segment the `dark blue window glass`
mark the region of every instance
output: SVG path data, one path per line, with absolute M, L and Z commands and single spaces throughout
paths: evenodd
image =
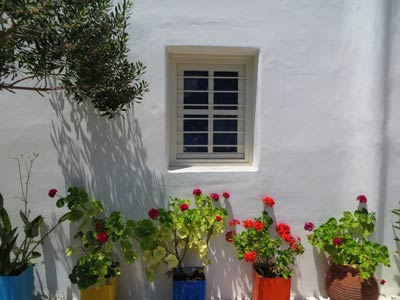
M 186 152 L 207 152 L 208 150 L 207 146 L 200 147 L 195 145 L 207 145 L 208 143 L 208 135 L 206 132 L 205 134 L 201 133 L 185 133 L 184 136 L 184 146 L 185 144 L 183 151 Z
M 221 106 L 215 105 L 214 108 L 214 109 L 219 110 L 236 110 L 239 108 L 236 106 L 238 103 L 238 94 L 236 93 L 214 93 L 214 104 L 230 104 L 234 104 L 234 106 Z
M 237 152 L 237 147 L 213 147 L 213 152 Z
M 215 78 L 214 81 L 214 90 L 217 91 L 237 91 L 238 89 L 238 79 L 236 78 L 225 78 L 221 79 Z M 217 76 L 224 77 L 236 77 L 238 76 L 238 72 L 214 72 L 214 77 L 219 77 Z
M 184 95 L 184 109 L 208 109 L 208 106 L 199 106 L 189 105 L 192 104 L 208 104 L 208 93 L 198 92 L 185 92 Z
M 222 146 L 225 145 L 236 145 L 237 143 L 237 134 L 235 133 L 214 133 L 213 136 L 213 142 L 214 146 L 213 148 L 213 152 L 237 152 L 237 147 L 231 146 Z
M 184 120 L 184 131 L 208 131 L 208 121 L 207 119 L 203 120 L 193 120 L 188 119 Z
M 184 78 L 184 89 L 187 90 L 208 90 L 208 78 Z M 192 77 L 197 76 L 201 77 L 208 76 L 208 72 L 206 71 L 184 71 L 184 76 L 190 76 Z
M 238 77 L 238 72 L 232 71 L 215 71 L 214 73 L 214 77 Z
M 184 133 L 184 145 L 207 145 L 208 143 L 208 134 L 206 133 Z
M 203 153 L 208 151 L 208 148 L 206 147 L 184 147 L 184 152 L 203 152 Z
M 236 145 L 237 143 L 237 134 L 235 133 L 214 133 L 213 136 L 213 144 L 216 145 Z
M 237 131 L 237 120 L 215 120 L 214 119 L 213 124 L 214 131 Z

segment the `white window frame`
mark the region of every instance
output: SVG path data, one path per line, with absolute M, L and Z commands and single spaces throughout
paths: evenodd
M 255 98 L 256 81 L 255 70 L 255 59 L 254 55 L 222 55 L 169 53 L 169 58 L 169 97 L 168 106 L 170 110 L 169 125 L 169 138 L 170 166 L 175 167 L 232 165 L 251 165 L 253 160 L 254 142 Z M 207 70 L 214 70 L 214 66 L 218 70 L 218 65 L 223 67 L 231 65 L 236 66 L 243 66 L 245 75 L 244 106 L 244 116 L 245 120 L 244 125 L 244 156 L 229 152 L 213 153 L 185 153 L 178 159 L 177 138 L 178 129 L 177 110 L 177 94 L 178 92 L 177 71 L 180 65 L 198 65 L 203 64 L 207 66 Z M 208 126 L 212 126 L 211 121 Z

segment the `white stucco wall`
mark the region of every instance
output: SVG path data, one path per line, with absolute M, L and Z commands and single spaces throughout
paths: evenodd
M 97 116 L 90 107 L 72 105 L 59 94 L 43 97 L 27 93 L 9 94 L 5 92 L 0 93 L 0 190 L 6 198 L 6 206 L 17 221 L 20 203 L 12 197 L 18 196 L 17 171 L 13 156 L 34 151 L 40 152 L 32 181 L 31 210 L 51 219 L 60 213 L 47 195 L 47 189 L 55 187 L 62 193 L 69 184 L 89 188 L 94 195 L 106 202 L 110 210 L 119 209 L 129 218 L 144 218 L 150 208 L 165 205 L 168 195 L 189 197 L 193 188 L 198 187 L 205 192 L 229 191 L 232 196 L 230 202 L 234 216 L 240 219 L 253 217 L 261 213 L 263 195 L 270 194 L 276 199 L 275 214 L 278 220 L 290 223 L 294 231 L 303 237 L 307 252 L 299 259 L 292 285 L 293 297 L 324 295 L 323 278 L 326 262 L 305 241 L 304 222 L 310 220 L 320 225 L 328 216 L 339 216 L 342 210 L 356 208 L 356 195 L 364 194 L 369 198 L 368 207 L 376 212 L 379 222 L 375 238 L 388 244 L 392 253 L 396 247 L 393 241 L 390 210 L 398 206 L 400 158 L 400 139 L 397 134 L 400 110 L 399 103 L 400 56 L 399 5 L 397 0 L 255 0 L 248 2 L 233 0 L 176 1 L 136 0 L 133 14 L 130 45 L 132 49 L 132 59 L 139 59 L 147 65 L 146 79 L 151 83 L 151 89 L 142 104 L 135 105 L 125 119 L 106 120 Z M 166 47 L 172 45 L 250 47 L 259 49 L 257 92 L 255 170 L 189 172 L 168 170 L 167 107 L 167 62 Z M 236 260 L 234 250 L 220 238 L 211 241 L 212 264 L 207 269 L 207 293 L 209 299 L 240 299 L 251 296 L 251 272 L 248 264 Z M 63 232 L 53 236 L 46 245 L 45 260 L 38 263 L 36 287 L 39 294 L 75 297 L 78 291 L 69 282 L 67 275 L 73 264 L 63 254 L 70 237 L 68 225 L 63 227 Z M 148 284 L 139 261 L 133 266 L 123 266 L 120 299 L 155 300 L 171 298 L 171 282 L 161 274 L 154 284 Z M 393 254 L 392 268 L 384 268 L 382 276 L 388 282 L 381 288 L 382 294 L 399 295 L 399 259 Z

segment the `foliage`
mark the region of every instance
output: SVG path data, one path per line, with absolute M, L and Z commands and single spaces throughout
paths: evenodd
M 73 268 L 72 272 L 69 276 L 71 282 L 78 285 L 79 289 L 85 289 L 94 285 L 100 286 L 105 284 L 109 278 L 120 275 L 120 263 L 114 260 L 113 255 L 117 247 L 121 249 L 127 263 L 133 263 L 136 257 L 131 240 L 131 236 L 133 233 L 133 221 L 125 221 L 120 212 L 114 211 L 108 216 L 104 216 L 104 205 L 99 201 L 90 199 L 88 194 L 85 190 L 74 187 L 68 189 L 68 195 L 57 200 L 57 207 L 63 207 L 66 205 L 69 210 L 68 219 L 72 223 L 78 223 L 78 229 L 74 239 L 80 243 L 79 249 L 81 254 Z M 67 250 L 67 255 L 72 255 L 77 249 L 70 246 Z
M 51 227 L 46 233 L 42 234 L 41 238 L 39 237 L 41 225 L 44 223 L 44 218 L 40 215 L 31 218 L 28 206 L 28 192 L 33 164 L 38 155 L 34 153 L 32 156 L 16 158 L 18 163 L 19 177 L 22 194 L 22 200 L 24 204 L 24 211 L 20 210 L 20 216 L 24 226 L 24 236 L 21 244 L 18 244 L 18 227 L 13 227 L 8 214 L 4 206 L 4 198 L 0 193 L 0 239 L 1 243 L 0 248 L 0 276 L 13 276 L 18 275 L 27 269 L 30 265 L 34 265 L 33 260 L 41 256 L 41 253 L 36 250 L 39 245 L 44 241 L 47 236 L 61 224 L 66 219 L 67 215 L 63 215 L 56 224 Z
M 0 5 L 0 89 L 12 92 L 20 90 L 31 90 L 39 93 L 57 90 L 65 90 L 67 95 L 77 102 L 89 101 L 104 115 L 111 117 L 121 113 L 133 101 L 140 101 L 144 93 L 148 91 L 148 84 L 140 78 L 146 67 L 140 62 L 129 62 L 127 44 L 128 40 L 127 27 L 132 4 L 131 0 L 124 0 L 113 9 L 113 0 L 45 0 L 41 1 L 25 0 L 1 0 Z M 33 85 L 23 85 L 27 82 Z
M 338 220 L 333 217 L 329 218 L 325 223 L 314 229 L 313 233 L 308 236 L 308 240 L 310 244 L 325 251 L 333 262 L 339 265 L 352 265 L 359 268 L 360 272 L 360 276 L 364 279 L 370 278 L 374 273 L 378 265 L 382 264 L 386 266 L 390 265 L 389 253 L 387 247 L 368 240 L 374 229 L 375 219 L 375 213 L 368 212 L 367 208 L 361 206 L 353 212 L 344 211 L 343 216 Z M 366 203 L 366 197 L 362 195 L 356 199 L 365 199 L 361 203 Z
M 392 212 L 397 218 L 397 219 L 394 223 L 393 227 L 396 232 L 400 232 L 400 208 L 396 209 L 393 209 Z M 396 242 L 400 242 L 400 238 L 399 235 L 395 234 L 395 238 L 394 238 Z
M 304 250 L 299 237 L 295 238 L 291 233 L 290 228 L 287 224 L 281 223 L 276 225 L 276 233 L 273 234 L 271 228 L 273 221 L 269 215 L 266 208 L 267 206 L 272 207 L 276 202 L 270 197 L 265 197 L 263 200 L 266 205 L 261 217 L 257 217 L 251 220 L 249 219 L 241 221 L 234 219 L 230 221 L 231 230 L 226 233 L 226 241 L 232 242 L 237 252 L 237 257 L 241 260 L 243 259 L 248 262 L 252 263 L 258 274 L 266 278 L 277 278 L 279 277 L 288 278 L 293 276 L 293 267 L 296 256 L 302 254 Z M 242 225 L 245 229 L 238 233 L 237 228 L 238 225 Z
M 162 264 L 166 264 L 170 270 L 176 267 L 181 271 L 188 250 L 193 250 L 201 261 L 203 266 L 209 264 L 208 253 L 208 245 L 212 236 L 222 233 L 225 227 L 224 222 L 227 216 L 227 212 L 220 200 L 218 194 L 213 193 L 209 196 L 203 195 L 199 189 L 194 189 L 194 197 L 195 207 L 191 207 L 191 201 L 186 199 L 174 198 L 170 197 L 170 209 L 166 210 L 161 208 L 157 209 L 152 208 L 149 212 L 150 219 L 144 219 L 137 222 L 134 231 L 134 237 L 138 240 L 140 247 L 143 252 L 143 258 L 147 266 L 146 272 L 149 280 L 153 281 L 155 276 Z M 228 193 L 224 193 L 225 199 L 229 198 Z

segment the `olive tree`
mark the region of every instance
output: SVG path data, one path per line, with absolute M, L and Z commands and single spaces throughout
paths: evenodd
M 112 0 L 0 0 L 0 92 L 9 92 L 14 93 L 20 90 L 29 90 L 40 94 L 63 89 L 67 97 L 77 102 L 90 101 L 101 114 L 110 117 L 120 114 L 134 101 L 140 102 L 149 85 L 141 78 L 146 68 L 141 62 L 129 62 L 127 42 L 129 37 L 127 31 L 129 16 L 133 5 L 130 0 L 124 0 L 115 5 Z

